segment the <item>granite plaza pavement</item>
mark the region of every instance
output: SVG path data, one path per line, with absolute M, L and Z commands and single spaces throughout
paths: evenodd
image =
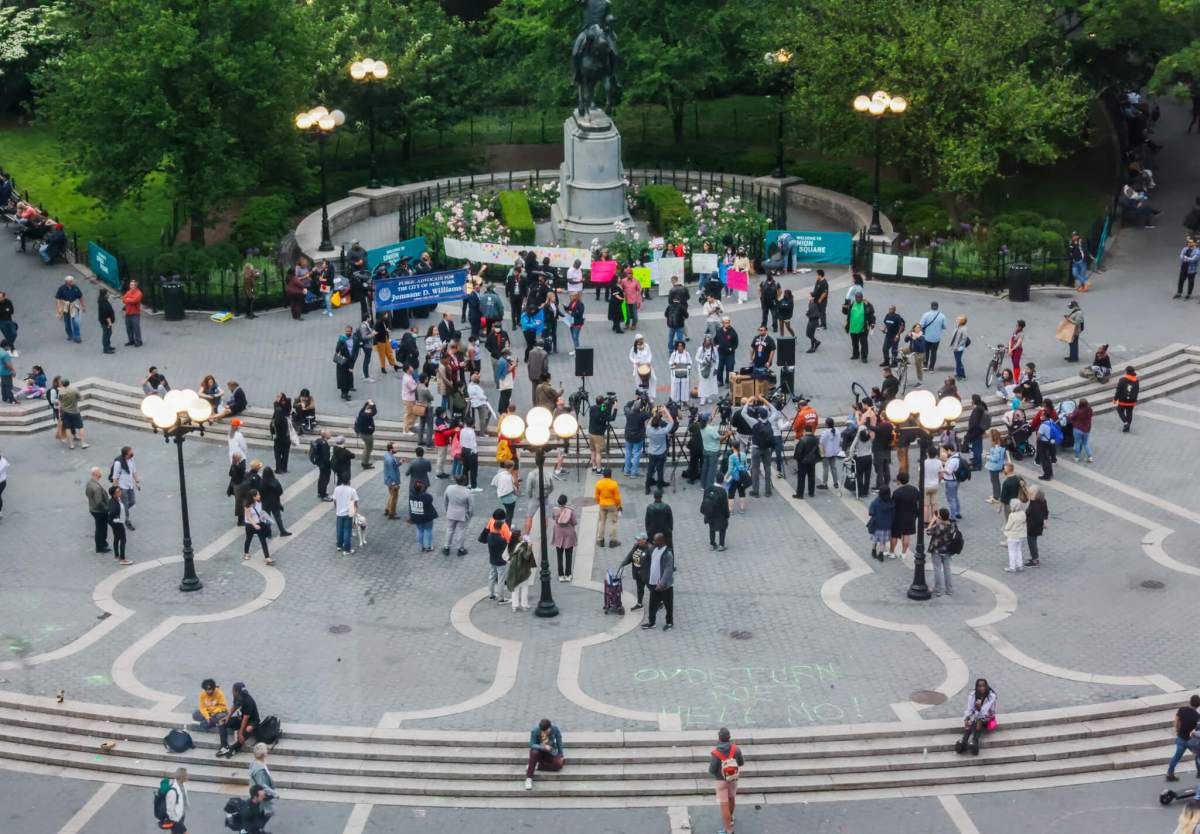
M 575 583 L 552 585 L 563 615 L 547 622 L 486 603 L 486 553 L 471 539 L 466 557 L 418 554 L 410 526 L 384 520 L 381 468 L 354 474 L 370 523 L 370 544 L 350 558 L 335 557 L 330 506 L 316 501 L 314 473 L 299 449 L 284 480 L 289 539 L 274 539 L 277 567 L 240 560 L 241 533 L 229 524 L 224 444 L 187 443 L 189 500 L 203 591 L 178 594 L 179 515 L 174 453 L 149 431 L 89 421 L 91 449 L 69 451 L 48 433 L 0 438 L 11 467 L 0 529 L 8 579 L 0 588 L 0 690 L 41 697 L 65 688 L 67 701 L 148 710 L 189 710 L 202 677 L 248 681 L 262 706 L 287 722 L 452 732 L 520 730 L 547 714 L 569 734 L 589 730 L 807 728 L 956 716 L 964 687 L 982 674 L 1000 691 L 1000 715 L 1179 692 L 1181 702 L 1200 679 L 1189 636 L 1181 626 L 1200 579 L 1200 554 L 1194 546 L 1196 461 L 1200 455 L 1200 387 L 1139 406 L 1130 436 L 1109 413 L 1096 419 L 1091 467 L 1061 461 L 1047 492 L 1051 513 L 1041 569 L 1005 575 L 999 516 L 984 501 L 987 480 L 975 477 L 962 491 L 966 550 L 956 559 L 955 596 L 920 604 L 904 598 L 912 563 L 865 559 L 864 503 L 828 492 L 797 502 L 784 482 L 731 520 L 728 553 L 710 552 L 698 515 L 699 492 L 679 479 L 666 496 L 677 516 L 676 630 L 642 632 L 638 612 L 604 617 L 598 585 L 627 549 L 594 549 L 590 475 L 573 471 L 555 486 L 584 509 Z M 197 315 L 180 323 L 144 316 L 145 347 L 103 356 L 90 311 L 81 346 L 67 343 L 53 314 L 53 291 L 63 274 L 26 255 L 0 253 L 0 283 L 14 300 L 21 325 L 19 369 L 36 362 L 52 373 L 138 384 L 148 364 L 158 364 L 176 387 L 194 386 L 204 373 L 241 380 L 253 405 L 266 405 L 277 390 L 313 389 L 320 412 L 349 416 L 371 395 L 385 418 L 398 414 L 398 383 L 389 377 L 360 386 L 351 404 L 338 401 L 328 356 L 348 311 L 295 323 L 279 312 L 218 326 Z M 885 817 L 897 832 L 1005 832 L 1021 826 L 1054 833 L 1168 830 L 1175 815 L 1153 802 L 1162 781 L 1139 770 L 1123 781 L 1069 780 L 1027 791 L 747 806 L 739 813 L 739 832 L 854 831 Z M 1167 109 L 1157 199 L 1166 214 L 1158 230 L 1124 229 L 1083 303 L 1087 342 L 1109 341 L 1116 365 L 1172 342 L 1192 343 L 1198 307 L 1171 301 L 1182 211 L 1196 189 L 1195 156 L 1170 133 L 1179 113 Z M 533 827 L 572 825 L 585 832 L 673 830 L 717 823 L 713 807 L 597 808 L 584 815 L 551 805 L 512 812 L 291 800 L 279 831 L 409 831 L 435 824 L 486 832 L 512 828 L 511 812 Z M 146 790 L 120 781 L 48 780 L 49 768 L 0 758 L 6 803 L 0 818 L 14 832 L 127 831 L 129 817 L 149 819 Z M 1040 290 L 1028 305 L 969 294 L 869 283 L 867 294 L 881 312 L 892 303 L 912 322 L 936 298 L 948 316 L 967 313 L 974 338 L 963 395 L 982 390 L 983 345 L 1004 340 L 1017 316 L 1028 321 L 1027 351 L 1048 380 L 1072 375 L 1051 332 L 1072 293 Z M 143 478 L 126 569 L 92 553 L 83 489 L 90 465 L 105 466 L 126 443 L 134 446 Z M 799 355 L 798 384 L 824 416 L 845 410 L 850 378 L 873 383 L 879 368 L 850 362 L 845 338 L 834 320 L 818 355 Z M 591 320 L 583 333 L 599 359 L 591 390 L 629 391 L 628 339 Z M 639 483 L 625 477 L 620 539 L 630 545 L 647 501 Z M 651 301 L 642 323 L 664 380 L 662 301 Z M 756 304 L 732 313 L 744 335 L 758 322 Z M 197 792 L 194 801 L 216 817 L 220 795 Z M 561 353 L 550 364 L 556 380 L 570 376 L 570 359 Z M 805 289 L 812 276 L 787 276 L 784 286 Z M 487 491 L 475 497 L 479 516 L 493 508 Z M 520 383 L 515 402 L 528 406 L 528 384 Z M 1170 727 L 1163 726 L 1163 760 L 1169 753 Z

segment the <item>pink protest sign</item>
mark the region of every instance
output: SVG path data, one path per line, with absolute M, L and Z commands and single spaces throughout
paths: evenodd
M 728 289 L 738 291 L 749 291 L 748 273 L 742 272 L 731 269 L 726 272 L 726 282 Z
M 591 281 L 594 283 L 604 283 L 611 282 L 614 278 L 617 265 L 616 261 L 593 261 L 591 265 Z

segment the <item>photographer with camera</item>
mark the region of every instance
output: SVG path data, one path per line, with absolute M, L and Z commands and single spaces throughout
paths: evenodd
M 624 407 L 625 423 L 625 458 L 623 472 L 630 477 L 637 478 L 640 474 L 640 459 L 646 436 L 646 425 L 651 416 L 652 408 L 648 395 L 640 388 L 635 390 L 635 397 Z
M 751 488 L 749 493 L 751 497 L 758 497 L 760 493 L 760 469 L 763 493 L 768 497 L 772 495 L 771 474 L 771 459 L 775 452 L 775 432 L 772 424 L 771 413 L 776 410 L 765 398 L 756 396 L 749 399 L 742 410 L 750 427 L 751 451 Z
M 594 404 L 588 408 L 588 429 L 587 429 L 592 471 L 596 474 L 602 474 L 602 458 L 605 446 L 606 434 L 610 423 L 615 418 L 617 398 L 614 392 L 607 392 L 596 396 Z
M 650 494 L 653 486 L 661 490 L 665 485 L 665 465 L 670 435 L 677 421 L 666 406 L 659 406 L 654 408 L 649 425 L 645 430 L 648 459 L 649 460 L 645 487 L 646 494 Z

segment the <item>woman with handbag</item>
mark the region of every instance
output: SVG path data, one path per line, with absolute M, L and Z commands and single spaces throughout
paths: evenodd
M 572 582 L 573 552 L 577 543 L 578 513 L 575 507 L 569 504 L 566 494 L 560 494 L 557 500 L 557 507 L 550 513 L 554 525 L 551 537 L 551 544 L 556 548 L 558 582 Z
M 523 536 L 520 530 L 511 530 L 508 546 L 508 563 L 505 581 L 505 586 L 509 590 L 513 612 L 529 609 L 529 590 L 537 562 L 533 549 Z
M 266 565 L 276 564 L 270 556 L 267 541 L 271 535 L 271 524 L 267 517 L 261 501 L 261 492 L 257 489 L 251 489 L 246 495 L 244 503 L 244 515 L 245 535 L 243 551 L 243 561 L 250 560 L 250 543 L 257 536 L 260 542 Z
M 682 404 L 688 403 L 691 398 L 690 370 L 693 361 L 683 341 L 677 341 L 674 346 L 674 350 L 668 360 L 669 367 L 671 371 L 671 398 L 674 402 Z

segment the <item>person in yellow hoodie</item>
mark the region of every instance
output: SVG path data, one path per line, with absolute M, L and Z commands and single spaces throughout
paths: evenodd
M 229 710 L 225 695 L 212 678 L 208 678 L 202 681 L 198 702 L 199 708 L 193 712 L 193 720 L 199 723 L 202 729 L 211 730 L 223 725 L 228 718 Z

